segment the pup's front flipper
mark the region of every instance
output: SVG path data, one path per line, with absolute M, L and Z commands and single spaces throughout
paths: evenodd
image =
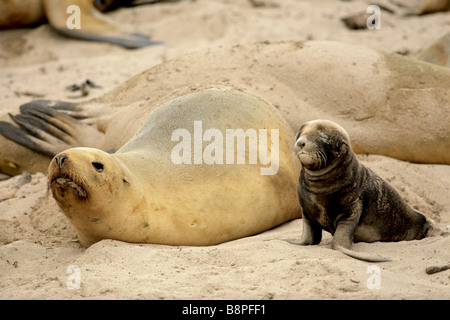
M 353 258 L 364 261 L 369 262 L 383 262 L 392 261 L 391 259 L 383 257 L 374 256 L 366 253 L 353 251 L 351 249 L 353 241 L 354 233 L 358 220 L 356 217 L 351 217 L 350 219 L 342 220 L 337 224 L 336 230 L 333 236 L 332 245 L 332 249 L 339 251 Z
M 306 214 L 307 213 L 303 213 L 303 229 L 302 236 L 300 240 L 285 240 L 288 242 L 292 244 L 299 245 L 312 245 L 319 244 L 321 240 L 322 236 L 322 231 L 321 227 L 314 224 L 310 222 Z

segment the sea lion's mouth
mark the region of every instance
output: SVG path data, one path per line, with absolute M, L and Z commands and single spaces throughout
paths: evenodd
M 327 156 L 325 152 L 321 149 L 319 148 L 315 148 L 317 149 L 309 150 L 302 150 L 299 152 L 297 154 L 302 165 L 306 167 L 311 170 L 319 170 L 325 168 L 327 165 Z
M 88 192 L 79 184 L 69 177 L 65 176 L 60 176 L 52 179 L 50 183 L 50 188 L 55 195 L 55 191 L 58 190 L 62 198 L 63 196 L 64 198 L 65 193 L 68 189 L 72 189 L 76 196 L 81 199 L 85 200 L 88 196 Z

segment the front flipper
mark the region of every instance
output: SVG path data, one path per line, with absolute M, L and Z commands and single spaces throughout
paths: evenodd
M 366 253 L 358 252 L 351 250 L 353 242 L 354 234 L 360 215 L 354 215 L 346 219 L 342 220 L 337 223 L 336 230 L 333 236 L 331 247 L 335 250 L 339 251 L 353 258 L 364 261 L 369 262 L 384 262 L 391 261 L 391 259 L 383 257 L 379 257 L 371 255 Z
M 75 105 L 63 102 L 51 102 L 47 100 L 39 100 L 20 106 L 20 114 L 15 115 L 9 114 L 11 119 L 19 126 L 17 127 L 5 121 L 0 122 L 0 134 L 13 141 L 32 150 L 51 157 L 69 148 L 84 146 L 89 147 L 97 147 L 102 139 L 103 134 L 96 129 L 66 114 L 54 109 L 68 110 L 74 113 L 81 111 Z
M 304 211 L 303 214 L 303 229 L 302 236 L 300 240 L 285 240 L 288 242 L 292 244 L 299 245 L 312 245 L 319 244 L 321 240 L 322 236 L 322 230 L 320 226 L 314 224 L 308 219 L 307 215 Z

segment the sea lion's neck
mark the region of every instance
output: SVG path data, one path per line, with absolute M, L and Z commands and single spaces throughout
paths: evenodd
M 328 194 L 333 193 L 345 187 L 353 182 L 355 176 L 360 169 L 360 165 L 353 151 L 350 150 L 334 160 L 325 168 L 318 170 L 311 170 L 304 167 L 302 169 L 301 179 L 304 186 L 305 187 L 317 193 L 326 193 Z

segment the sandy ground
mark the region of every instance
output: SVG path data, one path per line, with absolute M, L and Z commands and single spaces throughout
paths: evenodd
M 74 229 L 58 209 L 52 197 L 47 194 L 45 173 L 32 175 L 32 181 L 20 189 L 15 198 L 0 203 L 0 299 L 82 299 L 86 298 L 139 299 L 450 299 L 450 271 L 427 275 L 424 267 L 450 263 L 450 237 L 437 237 L 416 241 L 393 243 L 356 244 L 354 249 L 391 257 L 393 262 L 372 264 L 355 260 L 330 249 L 331 235 L 325 234 L 320 246 L 298 247 L 279 240 L 300 237 L 302 229 L 301 220 L 295 220 L 261 234 L 211 247 L 175 247 L 145 244 L 141 245 L 105 240 L 85 249 L 77 242 Z M 154 40 L 164 41 L 163 45 L 134 50 L 127 50 L 114 45 L 71 40 L 57 35 L 46 24 L 36 28 L 0 31 L 0 110 L 14 109 L 35 97 L 79 101 L 102 95 L 132 76 L 153 66 L 188 52 L 209 48 L 262 41 L 320 39 L 349 42 L 387 51 L 407 53 L 412 56 L 425 46 L 450 30 L 450 14 L 446 13 L 407 17 L 383 11 L 380 30 L 349 30 L 339 19 L 366 10 L 369 1 L 275 1 L 258 1 L 265 6 L 256 7 L 246 0 L 196 0 L 123 9 L 108 14 L 108 18 L 126 31 L 137 31 L 150 34 Z M 412 207 L 432 217 L 443 230 L 450 224 L 450 166 L 412 164 L 381 156 L 361 156 L 362 161 L 393 185 Z M 92 89 L 86 98 L 73 98 L 77 93 L 68 92 L 64 87 L 88 79 L 95 81 L 102 89 Z M 0 182 L 0 194 L 5 193 L 19 177 Z

